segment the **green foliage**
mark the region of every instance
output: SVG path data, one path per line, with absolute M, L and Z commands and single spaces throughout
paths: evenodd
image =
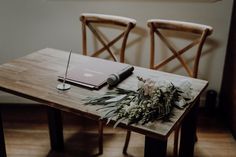
M 165 81 L 158 85 L 153 81 L 149 79 L 145 80 L 141 78 L 137 78 L 139 79 L 138 87 L 138 91 L 134 91 L 117 88 L 108 92 L 104 95 L 100 97 L 86 99 L 87 102 L 84 104 L 97 105 L 104 105 L 97 110 L 101 110 L 105 112 L 105 115 L 100 118 L 109 120 L 112 119 L 118 122 L 115 126 L 121 121 L 125 119 L 128 120 L 128 124 L 138 123 L 141 124 L 145 124 L 149 122 L 152 122 L 159 119 L 165 119 L 169 117 L 173 108 L 173 107 L 177 107 L 176 102 L 189 99 L 182 96 L 183 91 L 178 87 L 174 86 L 172 83 Z

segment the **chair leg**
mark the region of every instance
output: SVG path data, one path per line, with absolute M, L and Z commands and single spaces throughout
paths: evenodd
M 102 154 L 103 154 L 103 122 L 101 121 L 99 121 L 99 130 L 98 131 L 99 137 L 98 141 L 99 139 L 98 143 L 99 141 L 99 155 Z
M 173 157 L 178 157 L 178 152 L 179 138 L 180 127 L 178 126 L 174 133 L 174 144 Z
M 123 154 L 127 154 L 127 149 L 129 144 L 131 133 L 130 129 L 129 131 L 128 129 L 127 132 L 125 142 L 123 149 Z

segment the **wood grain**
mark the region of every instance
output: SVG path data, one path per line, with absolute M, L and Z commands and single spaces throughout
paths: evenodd
M 96 120 L 100 118 L 101 113 L 97 110 L 99 106 L 95 106 L 85 105 L 83 100 L 89 96 L 96 96 L 101 95 L 108 91 L 108 85 L 99 90 L 92 90 L 77 86 L 73 86 L 70 90 L 63 92 L 57 90 L 56 87 L 59 82 L 57 80 L 57 76 L 65 71 L 66 59 L 68 55 L 68 52 L 47 48 L 33 53 L 26 56 L 7 63 L 0 66 L 0 89 L 7 92 L 27 98 L 64 111 L 80 115 Z M 148 69 L 137 67 L 136 66 L 133 75 L 121 83 L 118 87 L 128 89 L 136 90 L 137 81 L 136 77 L 141 76 L 146 78 L 159 79 L 166 79 L 175 82 L 184 79 L 190 80 L 192 82 L 194 91 L 196 95 L 195 100 L 199 97 L 202 92 L 206 87 L 208 83 L 207 81 L 195 79 Z M 176 125 L 180 123 L 192 107 L 194 103 L 184 110 L 174 110 L 174 115 L 170 122 L 163 123 L 159 121 L 154 122 L 152 125 L 134 125 L 128 126 L 124 123 L 122 123 L 118 126 L 152 137 L 162 139 L 167 139 L 170 134 L 176 126 Z M 71 66 L 75 65 L 80 60 L 85 61 L 89 64 L 90 57 L 80 55 L 76 54 L 72 54 L 71 62 Z
M 29 105 L 26 106 L 22 105 L 1 104 L 2 108 L 2 114 L 5 134 L 7 153 L 8 157 L 66 157 L 88 157 L 95 156 L 98 151 L 97 142 L 97 122 L 68 113 L 63 112 L 64 135 L 65 139 L 65 150 L 62 152 L 56 152 L 50 151 L 50 145 L 47 122 L 47 113 L 46 115 L 47 108 L 43 106 Z M 221 118 L 217 116 L 218 114 L 211 116 L 204 114 L 204 112 L 200 112 L 198 123 L 198 140 L 195 147 L 195 157 L 235 157 L 236 151 L 236 142 L 231 135 L 229 130 L 225 125 Z M 126 134 L 126 130 L 118 128 L 114 129 L 112 126 L 104 127 L 104 153 L 98 157 L 143 157 L 144 149 L 144 136 L 133 132 L 131 138 L 129 149 L 129 154 L 127 155 L 122 154 L 122 148 Z M 171 135 L 168 140 L 167 157 L 172 157 L 173 141 L 173 136 Z
M 80 15 L 80 20 L 82 24 L 83 54 L 83 55 L 87 55 L 95 57 L 101 54 L 102 53 L 108 52 L 109 56 L 115 61 L 119 61 L 123 63 L 125 59 L 125 53 L 126 45 L 129 33 L 134 28 L 136 24 L 136 20 L 130 18 L 119 16 L 100 14 L 88 13 L 84 13 Z M 87 28 L 91 31 L 95 38 L 96 39 L 101 43 L 103 47 L 93 52 L 88 52 L 87 47 L 87 31 L 86 27 Z M 104 33 L 107 31 L 101 31 L 97 26 L 101 27 L 106 28 L 112 29 L 114 32 L 119 31 L 119 34 L 111 40 L 112 39 L 107 39 L 108 33 Z M 121 46 L 118 46 L 119 52 L 119 59 L 117 59 L 116 54 L 115 52 L 110 49 L 113 45 L 119 41 L 121 41 Z
M 147 24 L 150 29 L 150 38 L 151 42 L 150 43 L 150 68 L 153 69 L 159 69 L 167 64 L 174 59 L 176 59 L 180 61 L 182 67 L 186 70 L 187 74 L 192 77 L 197 78 L 199 62 L 203 46 L 207 37 L 212 34 L 213 30 L 213 28 L 209 26 L 205 25 L 187 22 L 170 20 L 156 19 L 150 19 L 152 20 L 148 20 Z M 188 45 L 177 51 L 173 45 L 163 33 L 161 33 L 161 30 L 166 30 L 184 33 L 188 33 L 197 39 L 192 40 Z M 155 63 L 155 33 L 167 47 L 173 54 L 169 57 L 167 57 L 158 63 Z M 194 54 L 194 64 L 192 68 L 190 68 L 186 61 L 181 55 L 186 52 L 190 49 L 194 47 L 195 45 L 197 48 L 195 53 Z M 194 36 L 199 35 L 196 37 Z

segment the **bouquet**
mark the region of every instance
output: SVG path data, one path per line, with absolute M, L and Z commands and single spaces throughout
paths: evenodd
M 150 79 L 144 79 L 138 76 L 138 87 L 137 91 L 133 91 L 119 88 L 115 88 L 114 90 L 108 92 L 104 95 L 100 97 L 85 99 L 88 101 L 84 104 L 98 105 L 102 105 L 104 106 L 98 109 L 99 110 L 105 112 L 101 119 L 107 119 L 107 124 L 112 119 L 116 121 L 114 127 L 122 121 L 127 121 L 127 124 L 131 124 L 135 123 L 144 124 L 155 121 L 156 120 L 168 118 L 171 114 L 174 107 L 181 109 L 185 107 L 188 103 L 186 102 L 191 99 L 191 83 L 187 81 L 184 81 L 176 85 L 166 80 L 161 80 L 157 82 Z

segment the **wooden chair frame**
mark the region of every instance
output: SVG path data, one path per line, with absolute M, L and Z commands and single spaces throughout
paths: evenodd
M 150 29 L 150 69 L 158 69 L 162 67 L 167 64 L 174 59 L 176 59 L 179 61 L 190 77 L 197 78 L 199 62 L 203 46 L 207 37 L 208 36 L 212 34 L 213 30 L 213 28 L 209 26 L 193 23 L 178 21 L 168 20 L 156 19 L 152 19 L 147 21 L 147 24 Z M 194 40 L 189 44 L 183 48 L 181 50 L 177 51 L 164 35 L 160 32 L 161 28 L 163 30 L 168 30 L 193 34 L 200 36 L 200 37 Z M 158 63 L 159 64 L 155 63 L 155 33 L 160 39 L 167 47 L 173 54 L 169 57 L 166 58 Z M 188 66 L 187 62 L 183 59 L 181 55 L 186 52 L 190 49 L 194 47 L 195 46 L 197 46 L 197 50 L 194 59 L 194 64 L 192 69 Z M 180 126 L 178 126 L 175 131 L 174 142 L 174 150 L 173 152 L 174 156 L 178 156 L 178 148 L 179 134 Z M 131 131 L 127 131 L 127 133 L 125 143 L 123 149 L 123 153 L 127 155 L 127 150 L 131 134 Z
M 150 20 L 147 22 L 150 29 L 150 41 L 151 39 L 150 46 L 150 68 L 153 69 L 158 69 L 165 65 L 171 61 L 176 58 L 187 72 L 190 77 L 192 77 L 197 78 L 199 63 L 200 58 L 203 46 L 207 37 L 208 36 L 212 33 L 213 29 L 213 28 L 209 26 L 192 23 L 187 22 L 175 21 L 165 20 L 153 19 L 155 20 Z M 199 35 L 200 37 L 194 40 L 189 44 L 180 50 L 179 51 L 175 50 L 175 49 L 164 35 L 159 31 L 160 29 L 164 30 L 169 30 L 182 32 Z M 157 64 L 155 64 L 155 33 L 160 38 L 162 42 L 166 45 L 173 54 L 169 57 Z M 186 62 L 181 56 L 182 54 L 186 52 L 190 49 L 194 47 L 195 46 L 197 46 L 197 50 L 195 54 L 193 68 L 191 69 Z
M 107 51 L 114 61 L 117 61 L 124 62 L 125 56 L 125 52 L 127 40 L 130 30 L 134 28 L 136 24 L 136 20 L 129 18 L 118 16 L 99 14 L 97 14 L 85 13 L 80 16 L 80 21 L 82 22 L 83 50 L 83 55 L 88 55 L 87 48 L 87 38 L 86 27 L 88 27 L 93 34 L 98 40 L 102 45 L 103 47 L 96 51 L 90 56 L 94 57 L 99 55 L 103 52 Z M 94 26 L 94 24 L 99 24 L 113 26 L 118 26 L 124 29 L 123 32 L 109 42 L 107 43 L 104 39 L 103 34 L 97 30 Z M 110 47 L 112 46 L 120 40 L 123 38 L 122 43 L 119 56 L 120 56 L 119 61 L 117 58 L 114 52 L 111 51 Z
M 130 18 L 118 16 L 99 14 L 84 13 L 80 15 L 80 20 L 82 24 L 82 31 L 83 51 L 83 55 L 88 55 L 87 48 L 87 35 L 86 28 L 88 27 L 92 33 L 96 38 L 101 43 L 103 47 L 92 53 L 91 57 L 95 57 L 99 55 L 103 52 L 107 51 L 114 61 L 119 61 L 123 63 L 125 59 L 125 53 L 126 45 L 129 33 L 134 28 L 136 24 L 136 20 Z M 104 39 L 104 34 L 97 30 L 94 26 L 94 24 L 100 24 L 106 26 L 110 26 L 113 28 L 115 27 L 119 27 L 123 28 L 123 32 L 113 39 L 108 42 Z M 103 125 L 102 121 L 99 121 L 98 131 L 99 137 L 99 154 L 103 154 Z M 111 51 L 110 47 L 122 39 L 123 38 L 121 47 L 120 49 L 119 58 L 118 60 L 115 54 L 115 53 Z

